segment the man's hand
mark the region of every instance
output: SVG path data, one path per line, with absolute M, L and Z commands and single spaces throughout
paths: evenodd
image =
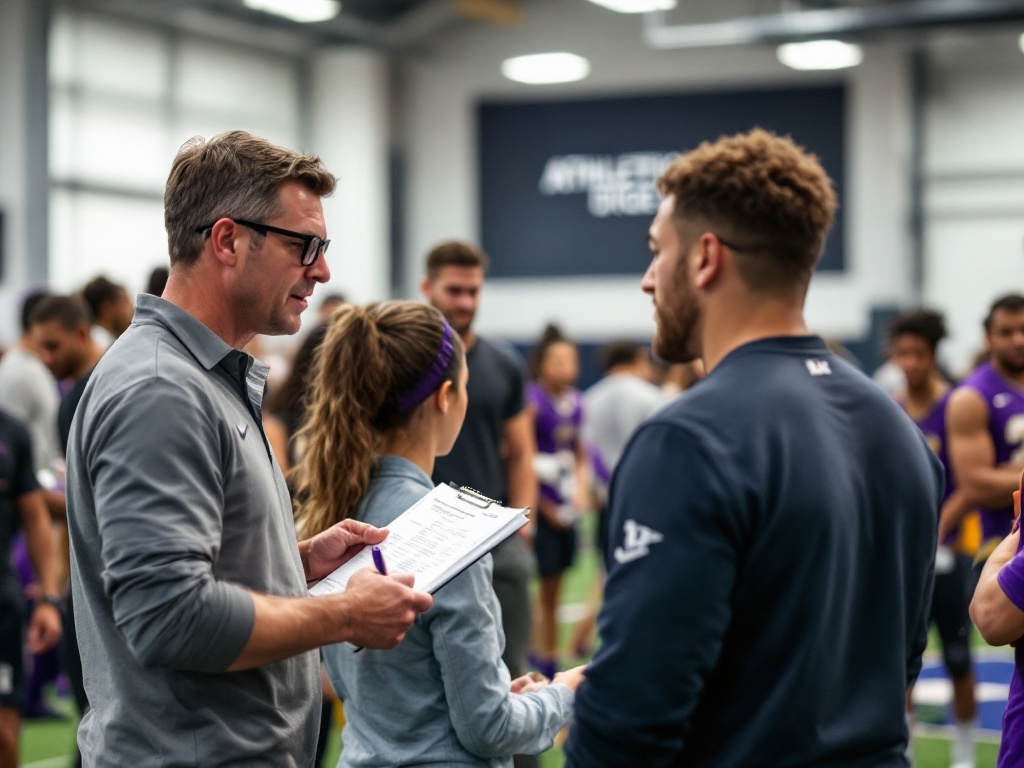
M 553 678 L 552 683 L 565 685 L 575 692 L 584 679 L 586 667 L 585 664 L 574 668 L 557 673 Z
M 533 692 L 538 691 L 549 685 L 550 681 L 544 676 L 538 672 L 534 671 L 515 679 L 511 681 L 510 692 L 514 695 L 520 695 Z
M 62 632 L 62 620 L 59 610 L 53 605 L 49 603 L 37 603 L 31 615 L 28 629 L 26 646 L 28 651 L 33 654 L 41 653 L 55 646 L 60 639 Z
M 346 609 L 350 618 L 350 632 L 348 638 L 353 644 L 374 649 L 388 649 L 396 647 L 402 640 L 418 614 L 431 608 L 433 600 L 431 595 L 413 589 L 414 574 L 393 574 L 385 577 L 369 567 L 358 571 L 351 576 L 344 594 L 348 601 Z
M 307 581 L 316 581 L 326 576 L 349 560 L 366 546 L 378 544 L 388 536 L 388 529 L 379 529 L 366 523 L 350 519 L 346 519 L 308 540 L 299 543 L 299 547 Z

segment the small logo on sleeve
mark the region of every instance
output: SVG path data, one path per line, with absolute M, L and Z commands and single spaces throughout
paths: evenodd
M 246 437 L 248 426 L 247 424 L 237 424 L 236 428 L 241 438 L 243 439 Z
M 636 560 L 649 554 L 651 545 L 661 542 L 665 538 L 662 534 L 646 526 L 638 524 L 633 520 L 627 520 L 624 525 L 624 539 L 623 546 L 615 548 L 613 555 L 616 561 L 621 564 L 627 563 Z
M 805 361 L 806 367 L 811 376 L 827 376 L 832 375 L 832 373 L 829 362 L 825 360 L 817 360 L 809 359 Z
M 0 695 L 10 695 L 13 691 L 13 668 L 10 663 L 0 663 Z

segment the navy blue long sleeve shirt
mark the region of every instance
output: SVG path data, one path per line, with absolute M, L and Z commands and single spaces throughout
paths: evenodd
M 918 672 L 926 638 L 943 471 L 917 429 L 896 404 L 862 374 L 830 353 L 818 337 L 784 337 L 756 341 L 731 352 L 702 383 L 643 425 L 628 446 L 612 481 L 605 603 L 598 621 L 602 644 L 577 695 L 575 719 L 567 746 L 567 765 L 582 768 L 606 766 L 802 766 L 905 765 L 905 691 Z

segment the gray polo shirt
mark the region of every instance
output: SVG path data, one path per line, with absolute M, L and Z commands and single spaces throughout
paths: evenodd
M 68 448 L 68 501 L 76 623 L 90 708 L 81 722 L 78 738 L 85 766 L 308 766 L 314 758 L 320 703 L 317 654 L 307 653 L 256 669 L 229 673 L 224 671 L 244 648 L 255 620 L 250 592 L 298 596 L 306 594 L 287 488 L 261 428 L 261 404 L 268 367 L 231 347 L 195 318 L 163 299 L 141 295 L 132 325 L 97 365 L 77 411 Z

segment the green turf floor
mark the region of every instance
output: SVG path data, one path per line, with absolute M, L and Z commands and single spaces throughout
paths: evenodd
M 23 768 L 65 768 L 71 765 L 74 740 L 74 721 L 70 719 L 60 721 L 30 722 L 25 725 L 22 735 L 21 758 Z M 563 604 L 570 606 L 585 604 L 597 572 L 597 559 L 591 544 L 592 520 L 584 520 L 581 552 L 576 564 L 565 576 Z M 949 740 L 942 733 L 915 733 L 914 768 L 946 768 L 949 764 Z M 993 768 L 998 748 L 996 743 L 979 743 L 977 749 L 977 768 Z M 541 768 L 561 768 L 563 761 L 562 753 L 556 748 L 542 755 Z M 336 729 L 332 733 L 325 766 L 335 766 L 340 749 L 340 739 Z M 562 624 L 560 637 L 564 656 L 570 662 L 568 647 L 572 623 L 567 621 Z M 74 707 L 68 700 L 56 700 L 54 705 L 70 714 Z M 975 633 L 973 645 L 984 646 L 984 641 Z M 937 640 L 933 637 L 929 647 L 937 648 Z

